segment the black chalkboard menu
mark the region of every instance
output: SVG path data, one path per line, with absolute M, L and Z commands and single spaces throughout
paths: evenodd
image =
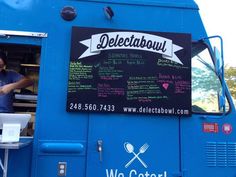
M 137 114 L 169 115 L 182 116 L 191 116 L 191 34 L 175 33 L 151 32 L 114 29 L 72 27 L 71 46 L 68 84 L 67 103 L 67 112 L 99 112 L 114 113 Z

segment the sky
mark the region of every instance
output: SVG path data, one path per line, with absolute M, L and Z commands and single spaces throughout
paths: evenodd
M 225 65 L 230 66 L 236 67 L 236 58 L 235 54 L 236 48 L 235 42 L 236 44 L 236 25 L 234 17 L 236 16 L 235 1 L 236 0 L 224 0 L 226 1 L 220 0 L 195 0 L 199 7 L 200 11 L 199 11 L 203 21 L 205 27 L 208 34 L 208 36 L 220 35 L 223 39 L 224 47 L 224 55 Z

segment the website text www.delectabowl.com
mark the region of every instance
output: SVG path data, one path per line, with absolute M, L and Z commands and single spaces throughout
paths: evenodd
M 127 113 L 137 113 L 152 114 L 156 114 L 171 115 L 169 114 L 176 115 L 188 115 L 190 114 L 189 110 L 185 109 L 166 108 L 147 107 L 141 107 L 137 108 L 133 107 L 123 107 L 123 111 Z

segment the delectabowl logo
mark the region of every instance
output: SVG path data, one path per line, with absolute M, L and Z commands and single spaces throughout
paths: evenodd
M 124 149 L 125 149 L 127 153 L 132 154 L 135 156 L 131 159 L 130 160 L 130 161 L 126 163 L 125 168 L 127 168 L 136 160 L 137 160 L 146 168 L 148 167 L 147 164 L 138 156 L 145 153 L 149 147 L 149 144 L 146 143 L 142 145 L 139 149 L 138 153 L 135 153 L 134 148 L 134 147 L 131 143 L 127 142 L 125 142 L 124 145 Z
M 96 55 L 100 55 L 101 51 L 108 50 L 123 49 L 121 50 L 127 49 L 131 49 L 147 51 L 162 54 L 162 57 L 180 64 L 183 65 L 183 64 L 176 54 L 176 53 L 184 48 L 175 44 L 174 44 L 172 40 L 161 36 L 138 32 L 128 32 L 117 31 L 115 32 L 111 32 L 96 34 L 91 35 L 91 38 L 80 41 L 79 42 L 83 45 L 87 47 L 87 48 L 78 59 L 80 59 L 91 56 Z

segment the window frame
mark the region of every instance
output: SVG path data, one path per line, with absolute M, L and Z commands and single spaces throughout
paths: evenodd
M 193 114 L 197 114 L 214 115 L 221 115 L 226 114 L 226 115 L 230 113 L 232 111 L 232 107 L 231 103 L 229 99 L 229 95 L 227 91 L 228 89 L 227 87 L 225 90 L 225 104 L 228 105 L 228 109 L 227 109 L 224 114 L 223 110 L 221 113 L 221 111 L 217 112 L 200 112 L 194 111 L 192 108 L 192 112 Z M 196 44 L 198 43 L 202 45 L 204 45 L 207 47 L 204 49 L 207 49 L 209 53 L 213 66 L 214 71 L 215 73 L 215 63 L 213 51 L 210 44 L 202 40 L 198 40 L 200 41 L 192 41 L 192 44 L 196 43 Z M 221 85 L 225 83 L 224 78 L 217 76 L 217 73 L 216 76 L 219 79 L 221 87 L 223 86 Z M 192 60 L 194 56 L 192 56 L 191 58 L 191 62 Z M 192 64 L 191 66 L 191 71 L 192 69 Z M 192 90 L 192 94 L 193 96 L 193 92 Z M 193 105 L 192 103 L 192 107 L 193 109 Z

